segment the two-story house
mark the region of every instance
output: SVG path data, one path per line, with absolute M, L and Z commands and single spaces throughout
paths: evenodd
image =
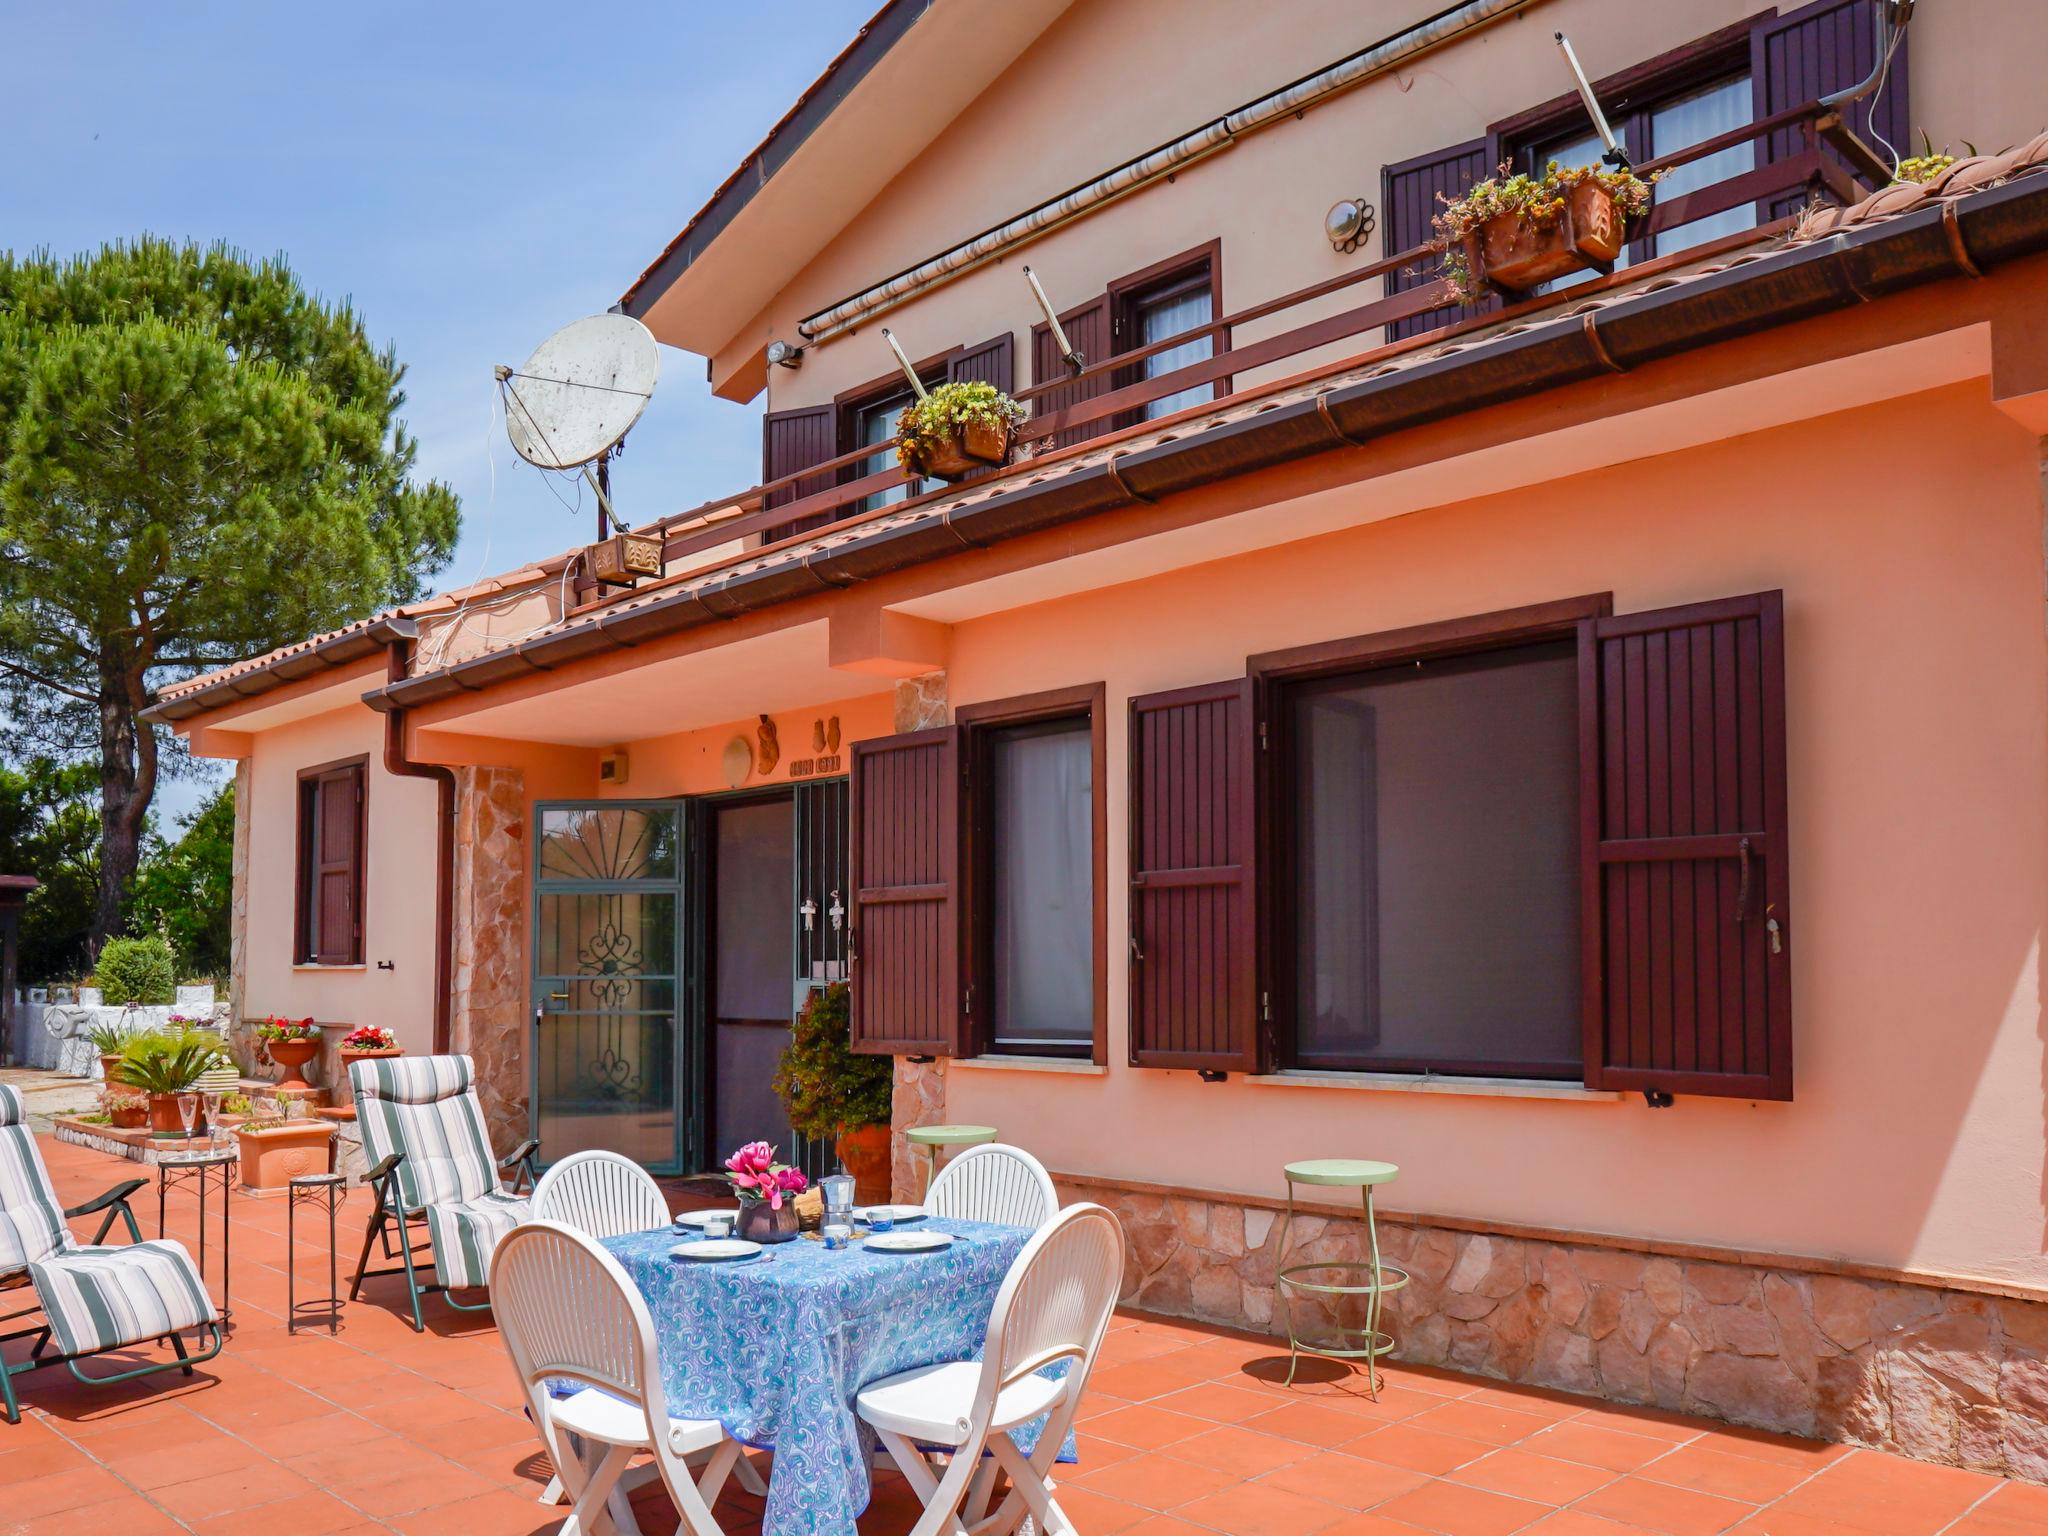
M 801 996 L 848 978 L 860 1045 L 896 1058 L 896 1124 L 989 1124 L 1127 1222 L 1135 1306 L 1271 1330 L 1281 1165 L 1315 1155 L 1395 1162 L 1381 1238 L 1413 1275 L 1392 1322 L 1404 1357 L 2012 1472 L 2048 1476 L 2048 701 L 2042 433 L 2048 430 L 2048 27 L 2020 0 L 1898 4 L 1530 0 L 1249 7 L 1220 0 L 891 0 L 621 298 L 662 342 L 704 357 L 717 395 L 765 403 L 760 484 L 659 520 L 661 576 L 602 587 L 578 551 L 170 689 L 156 715 L 237 769 L 237 1005 L 395 1028 L 407 1050 L 473 1054 L 499 1131 L 684 1172 L 787 1123 L 768 1083 Z M 1553 38 L 1566 31 L 1629 160 L 1665 174 L 1613 267 L 1464 305 L 1443 276 L 1431 215 L 1495 166 L 1591 163 L 1604 149 Z M 890 449 L 912 382 L 916 381 L 989 380 L 1030 407 L 1017 461 L 953 484 L 907 478 Z M 1929 182 L 1891 180 L 1923 136 L 1963 157 Z M 1355 1253 L 1356 1227 L 1332 1219 L 1311 1252 Z

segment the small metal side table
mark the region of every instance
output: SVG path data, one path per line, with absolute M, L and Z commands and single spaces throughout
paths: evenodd
M 221 1290 L 219 1316 L 224 1324 L 231 1316 L 229 1285 L 231 1246 L 231 1188 L 239 1154 L 225 1149 L 200 1152 L 163 1153 L 155 1163 L 159 1204 L 159 1240 L 165 1236 L 167 1195 L 171 1189 L 189 1184 L 195 1185 L 198 1199 L 198 1241 L 197 1264 L 203 1283 L 206 1271 L 209 1189 L 217 1182 L 220 1193 L 221 1213 Z
M 1396 1178 L 1398 1166 L 1377 1161 L 1325 1159 L 1287 1164 L 1288 1202 L 1282 1229 L 1276 1278 L 1285 1306 L 1290 1348 L 1290 1386 L 1302 1355 L 1366 1362 L 1369 1394 L 1376 1400 L 1381 1382 L 1376 1360 L 1394 1349 L 1393 1337 L 1380 1326 L 1384 1298 L 1410 1283 L 1407 1271 L 1381 1262 L 1374 1214 L 1373 1189 Z M 1369 1261 L 1316 1261 L 1288 1264 L 1297 1185 L 1360 1189 L 1370 1255 Z M 1337 1341 L 1329 1347 L 1302 1343 L 1295 1319 L 1298 1303 L 1328 1299 L 1337 1306 L 1353 1295 L 1365 1297 L 1366 1315 L 1364 1328 L 1347 1327 L 1339 1316 L 1332 1321 Z
M 327 1325 L 331 1333 L 337 1332 L 342 1301 L 338 1286 L 336 1247 L 336 1209 L 344 1193 L 345 1175 L 335 1172 L 292 1176 L 287 1184 L 287 1334 L 294 1333 L 303 1321 L 306 1326 Z M 301 1304 L 296 1301 L 295 1286 L 296 1253 L 295 1216 L 300 1204 L 317 1205 L 325 1203 L 329 1240 L 329 1288 L 327 1296 Z M 302 1319 L 302 1310 L 312 1313 Z
M 912 1128 L 906 1132 L 906 1142 L 923 1151 L 927 1161 L 924 1189 L 927 1196 L 938 1171 L 941 1147 L 960 1147 L 994 1142 L 998 1133 L 994 1127 L 967 1125 L 935 1125 Z

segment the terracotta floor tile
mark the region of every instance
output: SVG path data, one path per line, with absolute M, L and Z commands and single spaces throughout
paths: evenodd
M 1783 1435 L 1729 1425 L 1723 1425 L 1703 1431 L 1692 1444 L 1731 1454 L 1802 1468 L 1810 1473 L 1850 1455 L 1855 1447 Z
M 394 1529 L 409 1536 L 444 1536 L 459 1531 L 465 1536 L 491 1536 L 495 1533 L 553 1532 L 563 1512 L 551 1513 L 506 1491 L 493 1491 L 390 1522 Z
M 329 1447 L 366 1442 L 389 1434 L 382 1427 L 353 1413 L 343 1411 L 277 1425 L 257 1423 L 238 1430 L 240 1437 L 276 1459 L 287 1460 L 294 1456 Z
M 1376 1513 L 1448 1536 L 1511 1536 L 1552 1511 L 1545 1505 L 1448 1482 L 1434 1481 L 1382 1504 Z
M 1532 1435 L 1518 1448 L 1529 1452 L 1608 1469 L 1617 1473 L 1631 1471 L 1673 1450 L 1672 1441 L 1629 1434 L 1578 1420 L 1564 1421 Z
M 1313 1448 L 1294 1441 L 1234 1426 L 1221 1426 L 1172 1447 L 1174 1456 L 1204 1465 L 1214 1466 L 1244 1478 L 1253 1478 L 1318 1454 Z M 1081 1443 L 1085 1461 L 1086 1440 Z
M 1126 1445 L 1148 1450 L 1160 1449 L 1212 1428 L 1210 1422 L 1145 1404 L 1140 1404 L 1115 1411 L 1091 1422 L 1089 1427 L 1097 1434 Z
M 1098 1470 L 1145 1453 L 1102 1437 L 1081 1430 L 1077 1435 L 1077 1458 L 1076 1467 L 1079 1473 Z
M 1279 1469 L 1255 1480 L 1259 1486 L 1278 1487 L 1360 1511 L 1374 1508 L 1392 1498 L 1420 1486 L 1430 1480 L 1423 1473 L 1338 1452 L 1324 1452 Z
M 1259 1415 L 1271 1413 L 1274 1406 L 1272 1398 L 1266 1394 L 1213 1382 L 1209 1382 L 1170 1393 L 1156 1400 L 1159 1407 L 1224 1424 L 1242 1424 Z
M 1641 1528 L 1618 1523 L 1588 1514 L 1577 1508 L 1569 1508 L 1545 1517 L 1524 1530 L 1519 1536 L 1641 1536 Z
M 1497 1445 L 1516 1444 L 1556 1423 L 1555 1419 L 1475 1401 L 1469 1398 L 1442 1404 L 1415 1416 L 1410 1422 L 1418 1427 Z
M 1531 1386 L 1488 1384 L 1474 1389 L 1462 1400 L 1553 1419 L 1574 1417 L 1588 1409 L 1600 1405 L 1600 1400 L 1584 1395 Z
M 1170 1515 L 1155 1515 L 1127 1529 L 1126 1536 L 1213 1536 L 1212 1532 Z
M 227 1435 L 214 1431 L 202 1439 L 174 1445 L 167 1436 L 162 1448 L 153 1453 L 127 1454 L 118 1459 L 107 1458 L 108 1464 L 123 1480 L 146 1492 L 244 1468 L 268 1459 L 259 1449 Z
M 1505 1447 L 1459 1468 L 1451 1476 L 1455 1482 L 1555 1506 L 1564 1506 L 1613 1480 L 1616 1474 L 1607 1469 L 1533 1453 L 1521 1447 Z
M 1859 1527 L 1882 1536 L 1917 1536 L 1938 1530 L 1965 1514 L 1985 1493 L 1985 1483 L 1976 1474 L 1861 1449 L 1832 1463 L 1781 1499 L 1773 1508 Z
M 1178 1392 L 1206 1381 L 1209 1377 L 1207 1370 L 1192 1362 L 1184 1366 L 1175 1364 L 1175 1357 L 1137 1361 L 1127 1365 L 1096 1369 L 1090 1385 L 1132 1402 L 1145 1402 Z
M 2007 1482 L 1996 1487 L 1950 1528 L 1946 1536 L 2035 1536 L 2048 1531 L 2048 1487 Z
M 244 1510 L 310 1491 L 312 1483 L 280 1464 L 266 1460 L 157 1490 L 150 1496 L 174 1517 L 191 1522 Z
M 1056 1479 L 1055 1500 L 1079 1530 L 1101 1536 L 1112 1536 L 1133 1526 L 1155 1513 L 1117 1499 Z
M 1367 1422 L 1339 1410 L 1308 1402 L 1294 1402 L 1272 1408 L 1243 1422 L 1243 1427 L 1297 1441 L 1323 1449 L 1333 1449 L 1354 1439 L 1371 1428 Z
M 0 1426 L 0 1486 L 8 1486 L 42 1476 L 91 1465 L 82 1449 L 46 1429 L 33 1419 L 25 1418 L 21 1426 Z
M 1653 1480 L 1760 1505 L 1779 1498 L 1819 1470 L 1750 1457 L 1735 1456 L 1697 1441 L 1681 1446 L 1642 1469 L 1640 1474 Z
M 1176 1458 L 1169 1453 L 1146 1453 L 1086 1475 L 1077 1480 L 1082 1487 L 1147 1509 L 1164 1512 L 1243 1482 L 1236 1474 Z
M 311 1491 L 233 1513 L 194 1522 L 194 1529 L 202 1536 L 329 1536 L 362 1524 L 364 1514 L 326 1491 Z
M 1596 1401 L 1572 1421 L 1677 1443 L 1689 1441 L 1704 1431 L 1727 1427 L 1708 1420 L 1643 1407 L 1601 1404 Z
M 113 1499 L 132 1496 L 126 1485 L 102 1467 L 86 1466 L 33 1477 L 7 1487 L 6 1512 L 12 1518 L 23 1521 L 62 1513 Z
M 1256 1483 L 1235 1487 L 1187 1505 L 1176 1511 L 1182 1518 L 1231 1536 L 1311 1536 L 1350 1514 L 1338 1505 Z
M 1342 1452 L 1436 1476 L 1446 1474 L 1496 1449 L 1484 1443 L 1421 1429 L 1411 1422 L 1400 1422 L 1374 1431 L 1342 1445 Z
M 1374 1513 L 1361 1513 L 1350 1516 L 1323 1530 L 1319 1536 L 1417 1536 L 1418 1528 L 1406 1522 L 1398 1522 Z
M 482 1476 L 449 1462 L 434 1468 L 404 1472 L 396 1477 L 350 1482 L 346 1489 L 348 1501 L 375 1519 L 389 1521 L 394 1517 L 429 1509 L 495 1490 L 493 1484 Z
M 140 1498 L 132 1495 L 71 1510 L 0 1526 L 10 1536 L 84 1536 L 174 1536 L 186 1529 Z
M 1587 1496 L 1575 1507 L 1583 1512 L 1671 1536 L 1709 1536 L 1727 1529 L 1754 1511 L 1754 1505 L 1653 1481 L 1641 1474 L 1620 1479 Z

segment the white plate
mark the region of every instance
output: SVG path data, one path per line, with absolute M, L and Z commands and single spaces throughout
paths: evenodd
M 673 1218 L 673 1224 L 679 1228 L 702 1230 L 707 1224 L 716 1219 L 734 1220 L 735 1214 L 731 1209 L 705 1209 L 681 1213 Z
M 925 1219 L 926 1213 L 924 1206 L 905 1204 L 901 1205 L 880 1205 L 853 1209 L 852 1214 L 856 1221 L 867 1224 L 880 1220 L 901 1223 Z
M 761 1252 L 761 1245 L 748 1240 L 727 1238 L 702 1240 L 678 1245 L 670 1250 L 670 1258 L 696 1262 L 732 1262 L 754 1257 Z
M 870 1236 L 863 1245 L 869 1250 L 895 1253 L 916 1253 L 942 1250 L 953 1245 L 953 1235 L 936 1231 L 887 1233 Z

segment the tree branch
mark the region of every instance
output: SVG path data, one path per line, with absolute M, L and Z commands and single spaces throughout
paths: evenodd
M 95 704 L 99 702 L 98 696 L 58 682 L 11 661 L 0 657 L 0 668 L 13 673 L 41 686 L 86 703 Z

